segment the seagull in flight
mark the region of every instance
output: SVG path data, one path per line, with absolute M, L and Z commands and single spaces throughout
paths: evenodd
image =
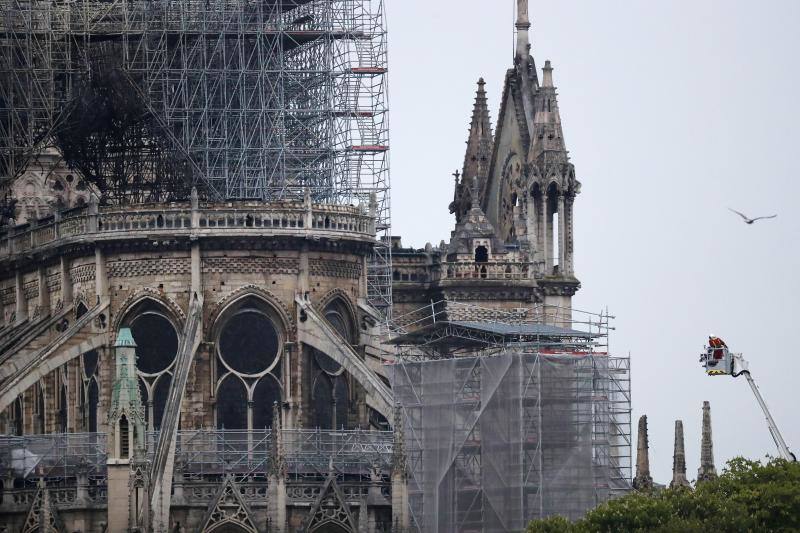
M 743 219 L 746 224 L 750 225 L 759 220 L 766 219 L 772 219 L 777 217 L 777 215 L 765 216 L 757 217 L 752 219 L 740 212 L 730 208 L 727 208 L 732 212 L 737 214 Z

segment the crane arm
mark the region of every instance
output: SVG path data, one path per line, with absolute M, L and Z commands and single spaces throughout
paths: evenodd
M 766 418 L 770 433 L 779 451 L 781 458 L 791 461 L 797 461 L 796 457 L 789 450 L 761 394 L 759 389 L 751 375 L 747 363 L 740 354 L 732 354 L 733 360 L 733 377 L 744 375 L 754 395 Z

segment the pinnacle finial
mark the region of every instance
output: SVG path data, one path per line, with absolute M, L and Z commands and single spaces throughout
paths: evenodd
M 711 480 L 716 478 L 717 474 L 714 463 L 712 431 L 710 409 L 710 403 L 704 400 L 703 407 L 702 432 L 701 449 L 701 454 L 700 467 L 698 471 L 698 482 Z
M 554 87 L 553 78 L 553 69 L 550 60 L 547 60 L 543 69 L 543 74 L 542 87 Z
M 649 457 L 649 443 L 647 421 L 647 415 L 642 415 L 639 420 L 638 429 L 637 462 L 636 467 L 636 476 L 633 481 L 633 487 L 638 490 L 643 491 L 651 489 L 653 485 L 653 481 L 650 474 Z
M 531 26 L 528 11 L 528 0 L 517 0 L 517 18 L 515 26 L 517 30 L 516 55 L 521 58 L 527 58 L 529 54 L 529 31 Z
M 686 476 L 686 462 L 684 444 L 684 439 L 683 422 L 680 420 L 675 420 L 674 450 L 673 461 L 673 478 L 670 484 L 670 488 L 683 487 L 691 487 Z

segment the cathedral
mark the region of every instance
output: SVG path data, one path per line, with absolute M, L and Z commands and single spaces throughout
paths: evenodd
M 219 11 L 175 9 L 163 17 L 203 21 L 209 28 L 230 14 L 229 25 L 242 24 L 223 44 L 242 53 L 220 52 L 225 67 L 194 72 L 168 63 L 202 49 L 210 63 L 219 46 L 215 38 L 176 26 L 147 30 L 149 69 L 130 60 L 142 47 L 134 15 L 114 18 L 98 8 L 102 1 L 15 7 L 20 22 L 0 33 L 0 49 L 25 46 L 22 36 L 53 41 L 67 15 L 97 11 L 92 42 L 76 40 L 69 53 L 103 51 L 121 35 L 123 71 L 150 109 L 166 110 L 138 130 L 146 140 L 139 144 L 149 158 L 157 146 L 178 145 L 189 164 L 128 170 L 129 152 L 102 145 L 109 156 L 89 162 L 62 134 L 39 135 L 37 142 L 0 124 L 0 172 L 8 175 L 0 230 L 0 532 L 371 532 L 512 530 L 524 521 L 560 512 L 572 518 L 626 488 L 625 432 L 598 436 L 594 419 L 580 418 L 584 448 L 548 453 L 560 443 L 555 425 L 537 427 L 515 440 L 529 470 L 548 480 L 548 471 L 575 472 L 564 486 L 584 494 L 572 507 L 557 507 L 558 481 L 533 489 L 520 472 L 515 491 L 525 495 L 510 512 L 518 521 L 505 523 L 491 496 L 495 481 L 480 469 L 465 483 L 478 452 L 487 463 L 493 430 L 485 416 L 482 439 L 473 430 L 452 458 L 450 491 L 432 511 L 420 464 L 430 462 L 427 411 L 408 395 L 419 361 L 448 364 L 512 346 L 527 346 L 508 364 L 521 370 L 532 347 L 564 383 L 588 387 L 587 402 L 603 401 L 609 417 L 615 416 L 595 357 L 608 326 L 600 316 L 597 331 L 585 328 L 570 306 L 580 283 L 575 275 L 573 209 L 580 187 L 564 140 L 552 67 L 548 60 L 538 70 L 529 39 L 528 0 L 517 0 L 516 51 L 502 87 L 500 114 L 492 125 L 483 78 L 478 82 L 463 169 L 457 174 L 450 211 L 455 216 L 450 240 L 424 249 L 404 248 L 399 237 L 390 236 L 381 163 L 387 149 L 380 129 L 380 104 L 363 105 L 365 94 L 386 81 L 375 39 L 355 30 L 327 31 L 322 4 L 354 4 L 351 0 L 265 2 L 258 10 L 247 3 L 211 2 Z M 18 131 L 43 130 L 28 117 L 57 121 L 32 97 L 23 101 L 8 57 L 0 64 L 0 119 L 18 113 Z M 350 64 L 340 78 L 293 74 L 321 47 L 347 42 Z M 50 78 L 38 86 L 67 102 L 80 83 L 53 51 Z M 246 124 L 252 105 L 242 94 L 260 94 L 263 109 L 277 93 L 263 80 L 274 72 L 281 85 L 282 108 Z M 330 78 L 335 105 L 310 124 L 315 92 Z M 160 174 L 205 176 L 182 188 L 161 189 Z M 460 498 L 467 485 L 485 485 L 479 514 Z M 334 129 L 323 125 L 349 124 L 348 142 L 322 138 Z M 195 115 L 190 100 L 203 91 L 220 90 Z M 554 418 L 586 416 L 601 410 L 593 402 Z M 254 46 L 264 53 L 250 60 L 263 62 L 264 77 L 242 57 Z M 369 186 L 352 186 L 370 168 L 378 177 Z M 257 36 L 249 37 L 245 20 L 257 20 Z M 136 179 L 112 181 L 108 173 L 128 173 Z M 150 141 L 154 131 L 168 131 L 164 141 Z M 224 68 L 240 75 L 214 81 Z M 273 70 L 271 57 L 291 57 Z M 280 131 L 279 146 L 271 144 L 273 131 Z

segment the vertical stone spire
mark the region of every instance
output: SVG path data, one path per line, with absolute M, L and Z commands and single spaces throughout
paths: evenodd
M 556 89 L 553 80 L 553 67 L 549 59 L 542 70 L 542 83 L 536 96 L 534 105 L 533 132 L 529 154 L 529 161 L 538 163 L 544 174 L 546 165 L 562 165 L 568 163 L 569 158 L 564 139 Z
M 528 0 L 517 0 L 517 18 L 515 26 L 517 31 L 516 47 L 515 54 L 517 58 L 526 59 L 529 55 L 529 48 L 530 42 L 529 33 L 531 26 L 528 9 Z
M 454 199 L 450 206 L 450 212 L 455 214 L 458 223 L 470 207 L 470 197 L 473 178 L 478 178 L 482 189 L 488 176 L 493 147 L 493 135 L 484 78 L 479 78 L 474 105 L 462 174 L 460 175 L 461 181 L 456 180 Z
M 686 462 L 684 446 L 684 441 L 683 422 L 680 420 L 675 420 L 674 450 L 673 461 L 673 477 L 670 486 L 671 488 L 684 487 L 691 487 L 686 476 Z
M 109 456 L 118 459 L 131 459 L 136 452 L 144 453 L 145 445 L 145 431 L 146 427 L 143 404 L 140 393 L 136 363 L 136 344 L 129 328 L 121 328 L 114 346 L 116 359 L 115 374 L 112 384 L 111 397 L 109 413 Z
M 633 486 L 636 490 L 645 491 L 652 489 L 653 485 L 653 481 L 650 474 L 649 457 L 649 444 L 647 422 L 647 415 L 642 415 L 639 420 L 638 429 L 637 462 L 636 467 L 636 476 L 633 481 Z
M 710 409 L 710 403 L 704 400 L 703 408 L 701 451 L 700 467 L 698 471 L 697 482 L 707 481 L 716 479 L 717 474 L 714 463 L 712 433 Z

